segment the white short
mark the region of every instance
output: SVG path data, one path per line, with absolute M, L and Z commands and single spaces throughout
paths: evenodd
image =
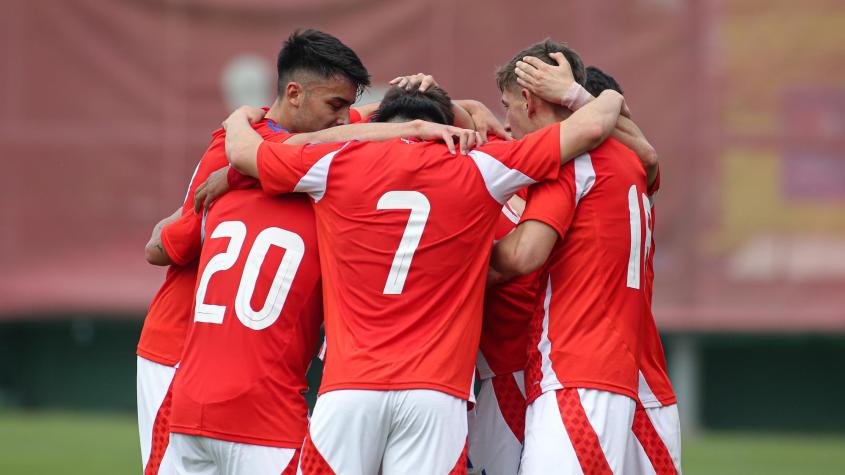
M 167 446 L 169 435 L 169 420 L 170 404 L 169 391 L 176 369 L 175 367 L 163 365 L 137 356 L 137 405 L 138 423 L 142 461 L 142 467 L 146 473 L 155 474 L 162 457 Z M 152 463 L 147 467 L 152 458 Z
M 299 449 L 273 447 L 238 443 L 210 438 L 173 433 L 158 474 L 168 475 L 294 475 L 297 466 Z
M 627 454 L 627 459 L 625 463 L 626 473 L 637 475 L 672 475 L 681 473 L 681 432 L 677 404 L 647 408 L 638 405 L 634 418 Z
M 577 388 L 566 388 L 544 393 L 529 405 L 526 414 L 525 443 L 519 474 L 542 474 L 625 473 L 626 448 L 630 437 L 636 404 L 634 400 L 622 395 L 600 390 Z
M 517 473 L 523 446 L 525 422 L 526 403 L 523 371 L 501 375 L 480 381 L 480 389 L 475 407 L 468 412 L 469 441 L 468 450 L 468 473 L 492 475 L 512 475 Z
M 369 475 L 379 473 L 386 475 L 417 473 L 435 475 L 454 473 L 465 473 L 467 432 L 466 401 L 438 391 L 419 390 L 376 391 L 370 390 L 336 390 L 321 395 L 318 399 L 310 421 L 309 433 L 302 450 L 299 474 L 336 473 L 346 475 Z

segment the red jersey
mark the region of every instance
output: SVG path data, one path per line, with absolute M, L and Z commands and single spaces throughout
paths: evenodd
M 616 140 L 609 139 L 598 148 L 577 158 L 562 168 L 558 181 L 541 184 L 531 189 L 523 220 L 538 220 L 554 228 L 560 236 L 543 268 L 541 283 L 542 304 L 533 317 L 526 375 L 526 389 L 529 402 L 544 392 L 565 387 L 580 387 L 610 391 L 636 399 L 638 390 L 640 332 L 645 316 L 644 244 L 649 242 L 646 213 L 648 203 L 645 171 L 635 154 Z
M 258 150 L 258 170 L 263 189 L 270 193 L 308 192 L 314 202 L 324 285 L 326 351 L 321 393 L 341 389 L 399 390 L 406 389 L 432 389 L 468 400 L 479 341 L 483 299 L 493 233 L 502 206 L 513 193 L 530 183 L 556 177 L 560 168 L 559 125 L 538 131 L 517 142 L 491 142 L 464 156 L 454 157 L 443 144 L 400 139 L 384 142 L 353 142 L 307 146 L 291 146 L 264 142 Z
M 495 376 L 524 370 L 527 361 L 528 329 L 538 300 L 537 293 L 539 289 L 539 270 L 535 272 L 514 278 L 507 282 L 487 289 L 485 294 L 483 320 L 477 366 L 480 379 L 487 379 Z M 515 228 L 520 219 L 518 213 L 507 205 L 502 209 L 498 222 L 495 237 L 496 241 L 501 239 Z
M 193 296 L 197 275 L 196 262 L 188 262 L 183 265 L 173 265 L 168 267 L 164 282 L 154 297 L 144 323 L 137 349 L 137 355 L 161 364 L 172 366 L 179 362 L 191 318 Z M 182 208 L 183 215 L 193 213 L 194 190 L 207 179 L 210 174 L 228 164 L 225 153 L 225 133 L 223 129 L 219 129 L 212 134 L 211 143 L 194 171 Z M 272 121 L 265 119 L 255 124 L 254 128 L 266 140 L 283 142 L 292 135 Z
M 677 400 L 668 376 L 665 356 L 656 324 L 651 309 L 654 273 L 653 262 L 655 252 L 654 233 L 655 213 L 653 203 L 653 195 L 659 186 L 659 175 L 649 192 L 649 199 L 650 209 L 645 212 L 648 223 L 646 238 L 651 238 L 646 243 L 645 252 L 647 258 L 645 272 L 646 279 L 644 288 L 647 308 L 641 331 L 640 348 L 640 369 L 638 393 L 641 404 L 647 408 L 675 404 Z
M 306 372 L 317 347 L 322 316 L 319 261 L 313 210 L 306 197 L 294 195 L 277 198 L 268 197 L 259 190 L 232 191 L 217 200 L 209 210 L 202 226 L 189 215 L 163 229 L 162 241 L 168 254 L 183 263 L 200 256 L 193 319 L 180 364 L 174 379 L 170 430 L 174 432 L 242 443 L 291 448 L 300 448 L 307 426 L 307 407 L 303 394 L 307 389 Z M 200 226 L 205 237 L 200 253 Z

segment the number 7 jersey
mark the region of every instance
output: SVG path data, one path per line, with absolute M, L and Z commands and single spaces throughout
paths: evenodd
M 479 342 L 483 296 L 493 233 L 502 205 L 515 191 L 531 183 L 556 177 L 560 166 L 559 125 L 550 126 L 517 142 L 492 142 L 471 152 L 468 156 L 451 156 L 444 144 L 400 139 L 384 142 L 353 142 L 299 147 L 263 142 L 258 151 L 259 178 L 266 193 L 308 192 L 314 202 L 324 288 L 326 351 L 321 393 L 341 389 L 399 390 L 408 389 L 433 389 L 467 400 L 470 396 L 475 358 Z

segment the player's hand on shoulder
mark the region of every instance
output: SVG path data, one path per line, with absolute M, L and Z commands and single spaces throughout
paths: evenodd
M 550 102 L 559 103 L 569 88 L 575 81 L 570 65 L 562 53 L 556 52 L 549 55 L 557 65 L 550 65 L 535 57 L 527 56 L 516 63 L 515 72 L 517 76 L 517 83 L 539 97 Z
M 239 121 L 245 118 L 248 122 L 253 124 L 263 119 L 266 115 L 266 111 L 260 108 L 249 106 L 241 106 L 230 114 L 230 116 L 222 123 L 224 129 L 228 129 L 228 126 L 234 121 Z
M 458 146 L 457 149 L 462 154 L 467 154 L 472 148 L 486 143 L 486 137 L 475 131 L 447 125 L 423 121 L 418 121 L 417 128 L 417 137 L 423 140 L 438 140 L 444 142 L 452 154 L 456 154 L 456 142 Z
M 229 191 L 229 185 L 227 177 L 230 167 L 226 166 L 211 173 L 204 183 L 199 185 L 195 191 L 193 204 L 195 213 L 199 213 L 202 209 L 207 208 L 213 201 Z
M 439 85 L 436 81 L 433 76 L 422 73 L 419 73 L 414 75 L 402 76 L 397 77 L 390 81 L 389 84 L 409 91 L 417 87 L 422 92 L 426 92 L 431 86 L 439 87 Z

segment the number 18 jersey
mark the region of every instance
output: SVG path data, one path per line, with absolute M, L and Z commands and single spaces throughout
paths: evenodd
M 452 156 L 443 144 L 400 139 L 384 142 L 352 142 L 301 147 L 263 142 L 258 151 L 259 178 L 265 191 L 272 193 L 307 192 L 314 201 L 324 287 L 326 351 L 321 393 L 341 389 L 399 390 L 408 389 L 434 389 L 464 399 L 469 399 L 480 330 L 484 289 L 494 228 L 503 204 L 516 190 L 536 181 L 556 178 L 560 165 L 559 126 L 555 125 L 515 142 L 492 142 L 464 156 Z
M 302 394 L 307 390 L 306 371 L 317 347 L 322 314 L 319 262 L 313 211 L 306 197 L 294 195 L 276 198 L 268 197 L 259 190 L 232 191 L 217 200 L 210 209 L 203 224 L 204 240 L 201 251 L 192 323 L 173 385 L 171 431 L 242 443 L 291 448 L 300 448 L 307 427 L 307 406 Z M 179 260 L 192 260 L 199 251 L 199 221 L 192 213 L 164 228 L 162 240 L 169 255 Z
M 569 387 L 598 389 L 637 398 L 641 333 L 647 307 L 644 289 L 646 277 L 643 271 L 651 243 L 651 233 L 645 171 L 634 153 L 616 140 L 608 139 L 599 147 L 562 167 L 560 179 L 531 187 L 522 220 L 538 220 L 558 231 L 559 237 L 541 273 L 541 304 L 533 316 L 525 380 L 528 402 L 532 401 L 544 392 Z

